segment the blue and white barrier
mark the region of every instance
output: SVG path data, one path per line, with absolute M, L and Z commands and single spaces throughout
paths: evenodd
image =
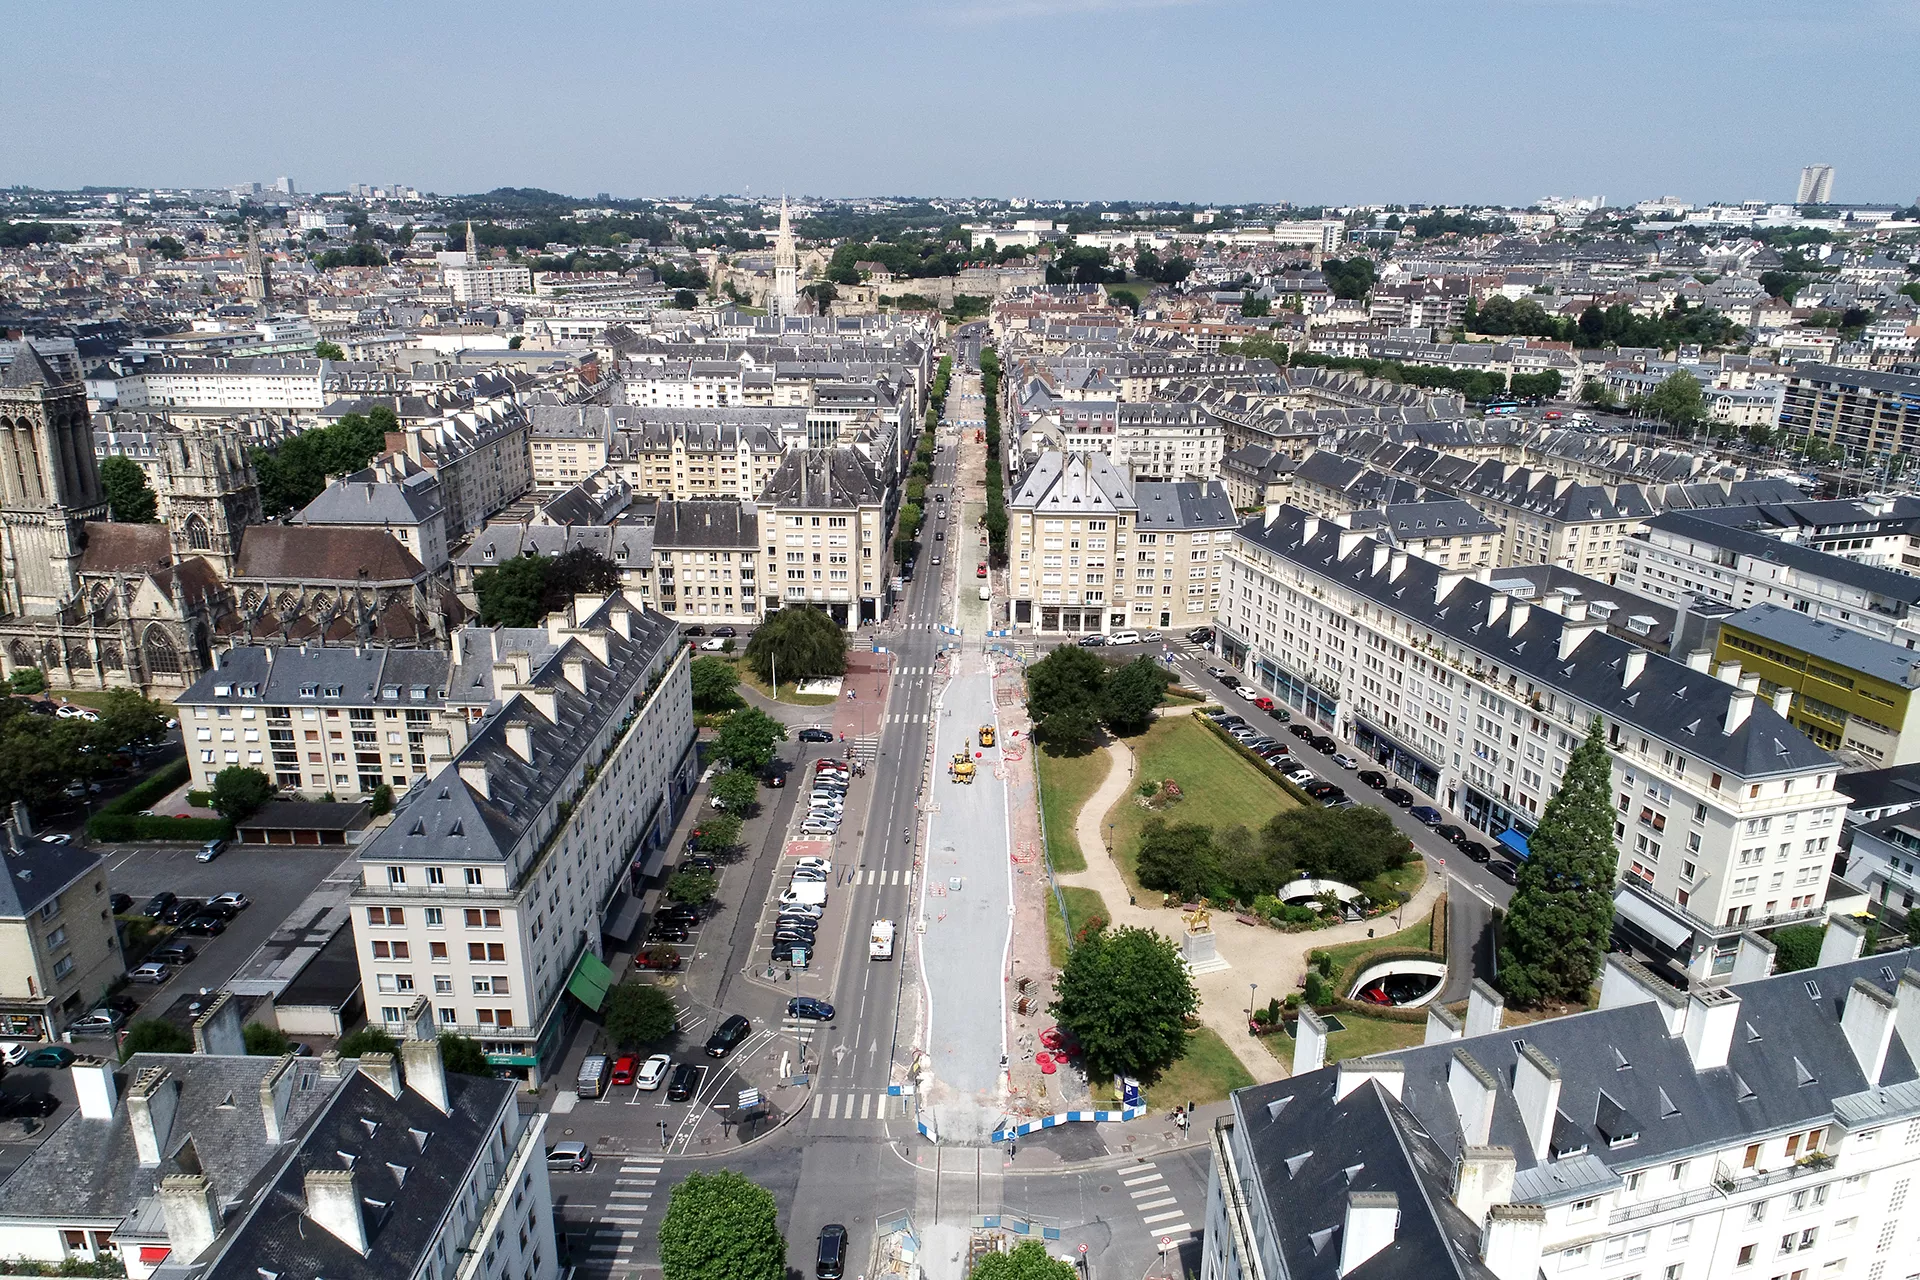
M 1054 1114 L 1008 1128 L 997 1129 L 991 1135 L 991 1141 L 996 1142 L 1069 1123 L 1080 1122 L 1111 1122 L 1128 1121 L 1146 1114 L 1148 1108 L 1143 1105 L 1115 1110 L 1077 1110 Z

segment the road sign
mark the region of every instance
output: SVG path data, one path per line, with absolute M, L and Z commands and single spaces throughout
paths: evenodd
M 1171 1247 L 1172 1242 L 1170 1237 L 1162 1237 L 1160 1241 L 1160 1249 L 1163 1251 Z
M 1083 1255 L 1088 1252 L 1088 1245 L 1084 1242 L 1078 1245 L 1078 1252 Z

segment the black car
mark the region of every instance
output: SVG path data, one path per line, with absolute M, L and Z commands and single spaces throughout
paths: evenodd
M 1387 776 L 1380 771 L 1368 769 L 1358 772 L 1356 776 L 1361 783 L 1376 790 L 1383 790 L 1388 784 Z
M 691 927 L 700 921 L 700 913 L 698 908 L 688 904 L 670 904 L 659 909 L 655 917 L 656 923 L 669 923 Z
M 180 932 L 200 936 L 213 937 L 224 933 L 227 923 L 216 915 L 198 913 L 177 927 Z
M 1517 884 L 1517 865 L 1510 861 L 1502 859 L 1489 862 L 1489 869 L 1494 876 L 1510 884 Z
M 133 905 L 133 900 L 130 895 L 123 893 L 112 893 L 110 897 L 110 909 L 113 914 L 122 914 L 128 911 Z
M 703 626 L 695 625 L 683 628 L 683 635 L 691 637 L 703 637 L 707 634 L 706 630 Z
M 230 922 L 239 915 L 239 909 L 231 904 L 214 900 L 207 903 L 198 914 L 215 916 L 223 921 Z
M 60 1105 L 59 1099 L 52 1094 L 42 1091 L 0 1095 L 0 1115 L 10 1118 L 30 1117 L 43 1118 L 51 1115 Z
M 710 873 L 716 872 L 717 864 L 713 857 L 703 854 L 692 854 L 682 858 L 679 865 L 681 870 L 700 871 Z
M 182 965 L 190 962 L 197 957 L 197 950 L 190 944 L 178 938 L 173 938 L 147 954 L 146 959 L 176 965 Z
M 1342 790 L 1335 784 L 1321 780 L 1314 780 L 1303 785 L 1302 789 L 1308 796 L 1317 799 L 1330 792 Z
M 1078 642 L 1081 647 L 1101 647 L 1107 645 L 1107 637 L 1101 633 L 1091 633 L 1082 637 Z
M 178 925 L 184 921 L 200 913 L 205 905 L 204 901 L 199 899 L 180 899 L 175 901 L 162 912 L 160 918 L 163 924 Z
M 139 914 L 150 917 L 161 917 L 177 900 L 176 895 L 169 891 L 162 891 L 152 896 L 142 908 Z
M 685 925 L 668 921 L 656 920 L 650 928 L 648 936 L 650 941 L 685 942 L 689 936 L 689 931 Z
M 1313 748 L 1324 753 L 1332 753 L 1337 749 L 1338 743 L 1329 736 L 1321 735 L 1311 735 L 1306 739 Z
M 747 1038 L 751 1031 L 751 1024 L 745 1016 L 736 1014 L 724 1019 L 705 1044 L 705 1052 L 710 1058 L 724 1059 Z
M 832 731 L 816 727 L 808 727 L 800 730 L 797 735 L 798 740 L 802 742 L 830 743 L 835 740 Z
M 1461 846 L 1462 851 L 1469 860 L 1484 864 L 1489 863 L 1491 859 L 1491 850 L 1484 844 L 1469 840 L 1462 842 Z
M 1324 784 L 1323 788 L 1317 791 L 1309 791 L 1310 795 L 1324 806 L 1333 807 L 1347 801 L 1348 797 L 1344 789 L 1335 784 Z
M 815 935 L 809 932 L 800 932 L 782 931 L 775 934 L 771 942 L 771 952 L 775 959 L 789 958 L 795 949 L 811 949 L 815 944 Z
M 1297 738 L 1304 740 L 1311 739 L 1314 735 L 1314 730 L 1310 725 L 1303 723 L 1294 723 L 1289 725 L 1287 731 Z
M 738 635 L 736 628 L 729 625 L 723 625 L 712 628 L 711 635 L 717 638 L 732 638 Z
M 138 1008 L 138 1002 L 128 995 L 124 994 L 107 997 L 102 1006 L 109 1009 L 125 1018 L 131 1018 Z
M 1435 832 L 1450 843 L 1459 848 L 1464 848 L 1469 839 L 1463 828 L 1453 824 L 1441 824 L 1434 828 Z
M 1395 786 L 1387 789 L 1383 792 L 1383 797 L 1391 803 L 1404 809 L 1410 808 L 1414 802 L 1414 796 L 1410 792 L 1403 788 Z
M 821 1229 L 818 1242 L 816 1269 L 817 1280 L 839 1280 L 843 1277 L 847 1248 L 847 1228 L 841 1224 L 828 1224 Z
M 1215 637 L 1212 628 L 1197 628 L 1186 633 L 1186 639 L 1192 643 L 1204 645 L 1211 645 Z
M 698 1088 L 704 1069 L 701 1065 L 690 1062 L 682 1062 L 675 1069 L 669 1080 L 667 1092 L 668 1100 L 674 1102 L 685 1101 L 691 1098 Z

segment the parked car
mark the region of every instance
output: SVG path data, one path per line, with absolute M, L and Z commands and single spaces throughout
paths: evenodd
M 581 1172 L 590 1168 L 593 1162 L 592 1153 L 583 1141 L 565 1141 L 546 1148 L 546 1161 L 549 1172 Z
M 1186 638 L 1189 642 L 1202 645 L 1210 645 L 1214 639 L 1214 631 L 1210 628 L 1201 627 L 1186 632 Z
M 1412 793 L 1401 787 L 1395 786 L 1387 788 L 1382 794 L 1384 798 L 1393 804 L 1404 809 L 1411 808 L 1415 799 Z
M 124 1016 L 110 1009 L 99 1008 L 69 1024 L 68 1030 L 74 1037 L 110 1036 L 116 1032 L 125 1021 Z
M 205 902 L 199 899 L 178 899 L 171 902 L 160 915 L 161 922 L 170 925 L 177 925 L 199 913 Z
M 745 1016 L 734 1014 L 722 1021 L 706 1042 L 705 1049 L 707 1056 L 723 1060 L 751 1034 L 751 1024 Z
M 1164 638 L 1161 632 L 1153 630 L 1148 630 L 1140 633 L 1139 639 L 1141 643 L 1158 643 L 1162 642 Z
M 123 893 L 112 893 L 110 897 L 110 911 L 116 915 L 125 913 L 130 910 L 134 902 L 130 895 Z
M 780 916 L 805 916 L 816 920 L 822 917 L 824 913 L 823 905 L 817 904 L 795 903 L 783 906 L 780 911 Z
M 665 1081 L 672 1064 L 668 1054 L 655 1054 L 646 1059 L 639 1069 L 635 1077 L 635 1083 L 638 1089 L 644 1091 L 653 1091 L 659 1089 Z
M 177 901 L 176 895 L 169 891 L 162 891 L 153 895 L 142 908 L 139 914 L 150 917 L 162 917 L 165 911 Z
M 1303 766 L 1296 765 L 1292 768 L 1284 771 L 1282 775 L 1302 787 L 1306 784 L 1316 780 L 1316 776 Z
M 1302 790 L 1311 797 L 1317 799 L 1321 798 L 1324 794 L 1341 790 L 1335 784 L 1321 780 L 1316 780 L 1302 784 Z
M 29 1045 L 23 1042 L 7 1042 L 0 1045 L 0 1063 L 8 1068 L 20 1066 L 30 1050 Z
M 1436 808 L 1432 806 L 1421 805 L 1412 807 L 1409 812 L 1412 817 L 1430 827 L 1436 827 L 1442 822 L 1444 815 Z
M 825 1022 L 833 1021 L 835 1010 L 831 1003 L 812 997 L 802 997 L 790 998 L 787 1009 L 788 1017 Z
M 613 1064 L 611 1084 L 615 1086 L 632 1085 L 637 1068 L 637 1061 L 633 1055 L 620 1055 Z
M 1344 753 L 1337 753 L 1332 756 L 1333 763 L 1342 768 L 1350 770 L 1357 768 L 1358 760 Z
M 649 928 L 648 941 L 685 942 L 689 937 L 689 931 L 685 925 L 674 922 L 656 920 Z
M 1336 751 L 1338 747 L 1338 742 L 1329 736 L 1316 734 L 1311 736 L 1307 740 L 1314 749 L 1324 753 L 1330 754 Z
M 1238 671 L 1220 666 L 1208 666 L 1205 670 L 1209 677 L 1223 682 L 1232 681 L 1237 683 Z
M 64 846 L 71 844 L 72 839 L 71 835 L 64 833 L 55 833 L 41 837 L 42 842 L 54 845 Z
M 1472 840 L 1468 840 L 1461 843 L 1461 850 L 1469 860 L 1479 863 L 1486 864 L 1490 862 L 1492 854 L 1491 849 L 1486 845 Z
M 670 1102 L 687 1101 L 697 1092 L 704 1070 L 702 1065 L 690 1062 L 683 1062 L 675 1068 L 668 1083 L 667 1096 Z
M 680 903 L 671 903 L 661 907 L 655 914 L 655 919 L 689 927 L 698 923 L 701 917 L 699 908 L 690 904 Z
M 1304 740 L 1311 739 L 1315 735 L 1312 726 L 1305 723 L 1293 723 L 1288 726 L 1288 732 L 1297 738 Z
M 1081 647 L 1101 647 L 1107 644 L 1107 638 L 1101 633 L 1091 633 L 1082 637 L 1078 642 Z
M 1283 706 L 1276 705 L 1271 708 L 1269 713 L 1278 721 L 1283 724 L 1288 723 L 1291 719 L 1291 715 L 1290 710 Z
M 1312 796 L 1325 807 L 1343 807 L 1353 804 L 1344 789 L 1335 784 L 1323 784 L 1325 789 Z
M 1498 878 L 1510 884 L 1517 884 L 1517 867 L 1515 863 L 1504 859 L 1490 860 L 1489 867 L 1490 872 Z
M 831 860 L 816 856 L 805 856 L 796 860 L 793 866 L 794 870 L 804 869 L 814 870 L 830 875 L 833 869 Z
M 1140 643 L 1141 638 L 1138 632 L 1130 629 L 1124 629 L 1112 633 L 1108 638 L 1108 644 L 1113 645 L 1130 645 Z
M 63 1046 L 49 1046 L 28 1054 L 21 1066 L 30 1069 L 62 1069 L 68 1067 L 75 1059 L 77 1055 L 70 1049 Z
M 227 841 L 220 839 L 206 841 L 195 855 L 196 860 L 203 863 L 210 862 L 219 856 L 226 849 Z
M 158 984 L 167 981 L 171 974 L 171 965 L 157 961 L 148 961 L 129 971 L 128 976 L 131 981 Z
M 830 743 L 835 740 L 832 732 L 823 728 L 813 727 L 807 727 L 799 730 L 797 737 L 800 742 Z
M 1468 838 L 1464 830 L 1456 824 L 1439 824 L 1434 828 L 1436 833 L 1449 842 L 1457 847 L 1463 847 Z
M 194 916 L 179 926 L 179 931 L 197 936 L 214 937 L 225 932 L 226 922 L 216 915 L 203 912 Z
M 717 864 L 715 859 L 709 855 L 703 854 L 691 854 L 682 858 L 679 864 L 680 869 L 700 871 L 711 873 L 717 870 Z
M 165 964 L 187 964 L 197 957 L 197 950 L 183 939 L 175 937 L 148 953 L 147 960 L 159 961 Z
M 1253 702 L 1256 707 L 1263 711 L 1270 712 L 1274 710 L 1275 706 L 1273 699 L 1264 695 L 1254 697 Z
M 1259 691 L 1253 686 L 1242 684 L 1235 687 L 1233 691 L 1237 696 L 1250 701 L 1260 696 Z
M 711 633 L 714 637 L 723 638 L 732 638 L 737 636 L 738 632 L 733 626 L 727 625 L 713 627 Z
M 1364 784 L 1376 790 L 1383 790 L 1388 784 L 1387 775 L 1377 770 L 1367 769 L 1357 773 L 1357 779 Z

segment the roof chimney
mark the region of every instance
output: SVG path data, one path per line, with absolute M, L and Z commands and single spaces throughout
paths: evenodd
M 1820 954 L 1815 967 L 1825 967 L 1851 961 L 1863 955 L 1865 945 L 1865 925 L 1853 917 L 1845 915 L 1834 915 L 1829 918 L 1822 940 Z
M 450 1110 L 447 1076 L 438 1038 L 409 1038 L 401 1043 L 401 1052 L 404 1065 L 406 1086 L 444 1114 L 449 1114 Z
M 1356 551 L 1362 543 L 1369 541 L 1371 537 L 1370 533 L 1344 530 L 1338 534 L 1338 545 L 1337 560 L 1344 561 Z
M 1470 986 L 1469 1000 L 1464 1023 L 1464 1036 L 1469 1039 L 1495 1032 L 1501 1028 L 1504 1016 L 1504 996 L 1482 979 L 1475 979 Z
M 1368 1080 L 1377 1080 L 1386 1091 L 1397 1099 L 1401 1097 L 1405 1079 L 1404 1065 L 1400 1060 L 1392 1058 L 1370 1058 L 1366 1059 L 1349 1059 L 1338 1064 L 1334 1101 L 1341 1101 Z
M 1730 660 L 1719 663 L 1714 673 L 1715 678 L 1723 682 L 1737 687 L 1740 683 L 1741 665 L 1738 660 Z
M 1692 670 L 1703 673 L 1710 673 L 1712 652 L 1705 650 L 1696 650 L 1689 653 L 1686 658 L 1686 665 Z
M 1317 516 L 1309 516 L 1302 522 L 1301 531 L 1301 540 L 1303 544 L 1312 541 L 1317 535 L 1321 523 Z
M 205 1055 L 246 1056 L 246 1051 L 240 1007 L 228 991 L 220 991 L 191 1026 L 196 1053 Z
M 1400 1220 L 1397 1194 L 1386 1191 L 1350 1191 L 1348 1195 L 1337 1276 L 1344 1277 L 1393 1243 Z
M 1568 622 L 1562 628 L 1559 640 L 1559 659 L 1564 660 L 1571 656 L 1591 634 L 1603 629 L 1602 623 Z
M 364 1258 L 368 1250 L 368 1237 L 354 1170 L 348 1169 L 317 1169 L 306 1172 L 304 1180 L 307 1216 Z
M 1599 1008 L 1605 1009 L 1644 1003 L 1657 1003 L 1669 1036 L 1679 1034 L 1684 1028 L 1687 1018 L 1688 999 L 1686 993 L 1659 978 L 1638 961 L 1621 953 L 1608 953 L 1604 960 L 1600 988 Z
M 1432 1044 L 1454 1041 L 1461 1038 L 1464 1026 L 1459 1018 L 1443 1006 L 1436 1003 L 1429 1006 L 1423 1043 Z
M 1858 978 L 1849 987 L 1841 1019 L 1842 1030 L 1870 1088 L 1878 1084 L 1895 1026 L 1897 998 L 1864 978 Z
M 1698 988 L 1689 992 L 1684 1035 L 1686 1046 L 1696 1072 L 1726 1067 L 1741 1006 L 1740 998 L 1726 988 Z
M 1729 981 L 1734 984 L 1758 980 L 1772 974 L 1776 955 L 1776 944 L 1749 930 L 1739 936 L 1734 966 Z
M 480 796 L 490 798 L 490 794 L 487 767 L 483 760 L 476 758 L 464 758 L 459 761 L 458 772 L 461 781 Z
M 1530 1042 L 1521 1042 L 1516 1060 L 1512 1093 L 1519 1111 L 1536 1161 L 1544 1161 L 1549 1151 L 1554 1120 L 1562 1087 L 1561 1077 L 1557 1066 Z
M 166 1155 L 173 1122 L 178 1105 L 179 1082 L 161 1067 L 143 1070 L 127 1097 L 130 1127 L 135 1141 L 138 1163 L 144 1167 L 158 1166 Z
M 530 726 L 523 720 L 516 720 L 506 722 L 503 731 L 506 743 L 513 753 L 525 762 L 533 763 L 533 751 Z
M 1524 626 L 1530 614 L 1532 606 L 1525 601 L 1515 601 L 1507 611 L 1508 623 L 1508 634 L 1511 638 Z
M 1489 1140 L 1497 1089 L 1497 1081 L 1494 1075 L 1468 1054 L 1464 1048 L 1455 1047 L 1449 1063 L 1448 1089 L 1463 1136 L 1463 1142 L 1470 1146 L 1483 1145 Z
M 401 1095 L 402 1083 L 398 1064 L 393 1054 L 371 1052 L 362 1054 L 358 1060 L 358 1070 L 391 1097 L 397 1098 Z
M 75 1085 L 81 1116 L 86 1119 L 111 1120 L 115 1112 L 118 1098 L 113 1064 L 98 1058 L 84 1057 L 76 1060 L 69 1066 L 69 1073 Z
M 293 1053 L 282 1056 L 272 1069 L 262 1078 L 258 1091 L 266 1142 L 276 1146 L 285 1139 L 285 1122 L 295 1077 Z
M 1621 682 L 1623 688 L 1631 687 L 1644 671 L 1648 655 L 1646 650 L 1636 648 L 1631 650 L 1626 654 L 1623 664 Z
M 1443 602 L 1460 582 L 1471 579 L 1472 575 L 1466 572 L 1442 570 L 1437 577 L 1434 598 L 1435 605 Z
M 1470 1144 L 1463 1148 L 1456 1163 L 1453 1199 L 1456 1206 L 1477 1227 L 1482 1227 L 1492 1207 L 1511 1203 L 1517 1162 L 1512 1148 Z
M 218 1204 L 209 1178 L 202 1174 L 175 1173 L 163 1176 L 160 1181 L 159 1196 L 171 1253 L 170 1261 L 180 1268 L 190 1264 L 211 1244 L 218 1234 L 221 1222 Z
M 1282 508 L 1283 504 L 1275 502 L 1265 503 L 1263 514 L 1263 528 L 1271 528 L 1278 517 Z
M 586 666 L 585 659 L 577 655 L 570 654 L 564 660 L 562 665 L 563 677 L 566 683 L 582 694 L 587 693 Z
M 1750 717 L 1755 698 L 1754 693 L 1744 690 L 1736 690 L 1729 698 L 1723 731 L 1723 735 L 1730 735 L 1737 731 Z
M 1481 1260 L 1499 1280 L 1535 1280 L 1539 1272 L 1546 1211 L 1539 1206 L 1507 1204 L 1491 1207 L 1481 1235 Z
M 1502 593 L 1496 592 L 1488 598 L 1488 612 L 1486 625 L 1489 630 L 1503 617 L 1511 601 L 1510 597 Z
M 1389 564 L 1391 556 L 1391 549 L 1383 543 L 1376 543 L 1372 551 L 1370 572 L 1376 575 Z
M 1772 698 L 1772 707 L 1776 714 L 1783 718 L 1789 716 L 1794 695 L 1794 691 L 1788 687 L 1780 687 L 1774 694 Z
M 1394 551 L 1390 560 L 1389 581 L 1397 581 L 1404 571 L 1408 560 L 1408 554 L 1403 551 Z
M 1297 1076 L 1318 1070 L 1324 1066 L 1328 1031 L 1322 1018 L 1311 1009 L 1302 1007 L 1297 1023 L 1294 1048 L 1290 1075 Z

